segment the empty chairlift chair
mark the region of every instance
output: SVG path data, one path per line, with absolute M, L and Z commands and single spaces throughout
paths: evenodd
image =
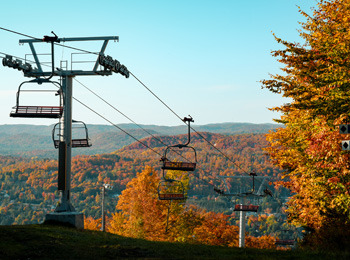
M 196 152 L 194 148 L 189 146 L 175 145 L 174 146 L 170 146 L 166 148 L 165 156 L 161 158 L 161 160 L 163 163 L 162 167 L 160 167 L 164 170 L 171 170 L 190 171 L 194 171 L 196 168 L 196 163 L 197 161 L 196 156 Z M 168 160 L 166 156 L 169 149 L 170 149 L 175 147 L 180 148 L 188 148 L 193 149 L 194 153 L 194 162 L 173 161 Z
M 183 121 L 188 123 L 188 139 L 187 143 L 183 144 L 179 144 L 170 146 L 168 146 L 165 150 L 164 156 L 160 159 L 163 163 L 162 167 L 160 167 L 164 170 L 171 170 L 190 171 L 194 171 L 196 168 L 197 159 L 196 150 L 192 147 L 187 145 L 190 143 L 190 122 L 194 122 L 192 118 L 190 117 L 188 118 L 184 117 Z M 193 155 L 192 162 L 186 162 L 174 160 L 170 160 L 166 157 L 171 149 L 174 149 L 179 151 L 179 149 L 189 149 L 193 151 Z
M 275 241 L 275 245 L 284 246 L 293 246 L 295 244 L 295 240 L 293 239 L 276 239 Z M 286 222 L 287 223 L 282 224 L 282 230 L 284 234 L 283 233 L 283 237 L 288 237 L 288 232 L 291 231 L 291 225 Z M 284 221 L 283 220 L 283 218 L 281 216 L 280 222 Z
M 186 199 L 184 191 L 184 187 L 182 182 L 177 180 L 170 179 L 166 179 L 162 181 L 161 181 L 158 186 L 158 196 L 159 200 L 184 200 Z
M 86 126 L 86 124 L 81 121 L 77 121 L 73 120 L 72 123 L 72 137 L 71 144 L 72 148 L 76 148 L 89 147 L 92 145 L 88 135 L 88 130 Z M 55 148 L 58 148 L 59 146 L 61 134 L 61 123 L 57 123 L 54 127 L 52 131 L 52 137 Z
M 161 200 L 170 200 L 168 201 L 177 200 L 185 200 L 186 198 L 185 193 L 184 186 L 182 182 L 178 180 L 167 178 L 165 174 L 165 170 L 163 168 L 162 172 L 163 176 L 162 178 L 163 180 L 159 183 L 158 188 L 158 199 Z
M 236 204 L 234 210 L 235 211 L 255 212 L 257 212 L 259 208 L 259 202 L 260 196 L 256 194 L 255 193 L 255 176 L 257 176 L 258 175 L 254 172 L 252 172 L 248 175 L 252 176 L 252 190 L 248 192 L 244 193 L 241 193 L 240 196 L 247 198 L 249 198 L 249 203 L 241 204 Z
M 259 208 L 259 201 L 260 197 L 254 194 L 251 194 L 247 193 L 245 194 L 240 194 L 241 197 L 244 197 L 244 201 L 243 199 L 244 204 L 240 203 L 236 203 L 234 209 L 234 211 L 238 211 L 253 212 L 257 212 Z
M 257 212 L 259 208 L 259 206 L 257 205 L 250 205 L 236 204 L 234 210 L 235 211 L 240 211 L 253 212 Z
M 62 95 L 61 87 L 59 83 L 43 79 L 34 79 L 36 80 L 28 81 L 24 82 L 19 86 L 16 99 L 16 105 L 10 113 L 10 117 L 33 118 L 60 118 L 63 112 L 63 108 L 61 95 Z M 58 105 L 54 106 L 48 105 L 24 105 L 23 102 L 41 102 L 45 102 L 50 99 L 48 94 L 50 93 L 57 97 L 52 99 L 55 99 Z M 37 85 L 36 89 L 31 88 L 27 89 L 23 89 L 23 87 L 26 83 L 26 87 L 32 83 Z M 28 95 L 32 93 L 32 97 L 28 99 L 26 95 L 30 96 Z M 27 101 L 23 101 L 26 97 Z M 50 85 L 50 87 L 46 86 Z

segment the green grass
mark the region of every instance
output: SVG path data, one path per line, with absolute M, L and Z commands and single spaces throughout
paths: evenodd
M 297 250 L 285 251 L 269 250 L 245 249 L 211 246 L 177 243 L 153 242 L 145 240 L 128 238 L 106 233 L 96 231 L 80 230 L 72 228 L 47 225 L 29 225 L 25 226 L 0 226 L 0 260 L 12 259 L 30 260 L 39 259 L 82 259 L 87 260 L 91 259 L 95 260 L 102 259 L 210 259 L 238 259 L 246 260 L 250 259 L 254 260 L 275 259 L 281 260 L 304 259 L 311 260 L 334 259 L 341 260 L 350 259 L 350 255 L 346 254 L 331 252 L 314 252 Z

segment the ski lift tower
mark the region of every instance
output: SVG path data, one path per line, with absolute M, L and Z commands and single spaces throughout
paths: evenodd
M 49 80 L 53 77 L 60 77 L 61 81 L 61 88 L 62 93 L 61 97 L 63 106 L 63 113 L 60 119 L 60 123 L 63 127 L 61 129 L 59 144 L 58 161 L 58 188 L 61 192 L 60 201 L 54 212 L 46 215 L 45 222 L 52 222 L 67 223 L 79 228 L 84 228 L 84 218 L 83 213 L 76 212 L 70 200 L 71 180 L 71 159 L 72 137 L 72 100 L 73 78 L 77 76 L 107 76 L 112 75 L 112 72 L 119 73 L 128 78 L 129 72 L 126 67 L 116 60 L 109 56 L 105 56 L 104 53 L 108 43 L 110 40 L 117 41 L 119 40 L 118 36 L 98 37 L 86 37 L 64 38 L 59 38 L 56 36 L 46 36 L 42 39 L 27 39 L 19 40 L 20 44 L 28 43 L 32 53 L 31 55 L 34 59 L 36 68 L 34 68 L 28 63 L 23 64 L 19 61 L 13 61 L 11 57 L 6 57 L 3 61 L 3 65 L 18 69 L 23 67 L 24 76 L 38 79 Z M 73 54 L 85 54 L 83 53 L 73 53 L 71 56 L 71 65 L 69 69 L 68 61 L 60 61 L 60 68 L 54 66 L 54 46 L 62 42 L 80 42 L 83 41 L 102 41 L 102 46 L 99 52 L 87 52 L 95 57 L 91 64 L 91 70 L 73 70 L 73 64 L 83 63 L 87 61 L 73 61 Z M 34 46 L 39 43 L 51 43 L 51 71 L 43 71 L 42 64 L 39 60 L 40 53 L 38 55 Z M 21 63 L 15 67 L 9 65 Z
M 219 192 L 223 196 L 232 197 L 236 197 L 240 200 L 239 204 L 235 205 L 234 211 L 240 211 L 239 226 L 239 247 L 244 249 L 245 245 L 245 241 L 246 219 L 246 212 L 257 212 L 259 207 L 257 203 L 253 205 L 254 204 L 248 205 L 246 204 L 248 196 L 249 197 L 257 198 L 267 196 L 262 189 L 265 182 L 268 177 L 262 176 L 256 176 L 256 172 L 252 172 L 249 176 L 217 176 L 222 179 L 226 190 L 228 191 L 227 193 L 223 192 Z M 240 183 L 239 189 L 235 192 L 231 192 L 232 188 L 230 189 L 226 179 L 234 179 L 236 183 Z M 245 179 L 252 180 L 250 191 L 246 187 L 242 187 L 241 181 Z M 263 179 L 257 191 L 255 189 L 255 179 Z

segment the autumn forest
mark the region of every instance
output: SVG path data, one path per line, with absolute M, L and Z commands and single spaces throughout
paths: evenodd
M 191 149 L 171 149 L 166 151 L 166 146 L 187 143 L 187 134 L 157 134 L 157 138 L 137 132 L 141 142 L 127 142 L 125 136 L 120 137 L 124 142 L 115 151 L 110 147 L 115 135 L 102 134 L 106 149 L 96 150 L 96 154 L 78 154 L 72 158 L 72 203 L 77 211 L 84 213 L 86 229 L 101 230 L 101 220 L 102 185 L 108 182 L 113 188 L 105 192 L 106 220 L 106 231 L 123 236 L 150 240 L 238 247 L 239 211 L 234 211 L 243 199 L 236 194 L 256 194 L 245 198 L 245 205 L 259 206 L 254 213 L 251 209 L 246 215 L 246 247 L 281 249 L 300 248 L 349 251 L 350 221 L 350 152 L 342 149 L 342 141 L 350 138 L 349 134 L 340 134 L 339 124 L 350 124 L 350 0 L 320 0 L 312 14 L 299 10 L 307 21 L 301 24 L 300 35 L 303 41 L 299 43 L 286 41 L 273 35 L 282 48 L 271 53 L 282 67 L 282 72 L 260 82 L 263 89 L 284 97 L 290 102 L 268 109 L 279 112 L 280 117 L 275 119 L 278 125 L 265 130 L 215 133 L 208 130 L 191 133 Z M 58 162 L 51 155 L 57 151 L 53 148 L 50 152 L 26 151 L 11 154 L 10 148 L 0 156 L 0 225 L 16 225 L 40 223 L 44 220 L 45 214 L 54 210 L 60 198 L 57 190 Z M 177 162 L 184 158 L 188 161 L 197 161 L 195 171 L 177 170 L 162 171 L 161 157 L 167 151 L 167 158 Z M 161 184 L 168 178 L 170 184 L 182 183 L 173 187 L 173 193 L 181 193 L 182 200 L 160 200 Z M 290 245 L 278 243 L 278 241 L 292 241 Z

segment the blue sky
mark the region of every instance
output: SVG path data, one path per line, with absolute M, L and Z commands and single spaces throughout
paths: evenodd
M 127 66 L 130 71 L 142 81 L 170 107 L 182 117 L 190 114 L 198 125 L 227 122 L 273 123 L 273 118 L 279 118 L 278 114 L 266 109 L 288 101 L 261 88 L 260 80 L 269 78 L 269 73 L 274 74 L 279 73 L 281 65 L 271 56 L 270 51 L 283 48 L 275 42 L 272 33 L 288 41 L 300 42 L 298 30 L 304 18 L 298 11 L 298 7 L 312 15 L 311 7 L 316 7 L 316 0 L 252 0 L 248 1 L 224 0 L 209 1 L 205 0 L 179 0 L 175 1 L 145 0 L 69 1 L 63 0 L 54 5 L 44 1 L 20 1 L 0 3 L 3 11 L 0 20 L 0 26 L 36 37 L 41 37 L 53 31 L 60 37 L 95 36 L 119 36 L 120 42 L 109 42 L 106 53 Z M 127 79 L 117 74 L 108 77 L 94 76 L 75 78 L 100 95 L 139 124 L 170 125 L 181 125 L 180 121 L 132 77 Z M 8 117 L 11 107 L 15 105 L 16 92 L 20 83 L 26 80 L 21 72 L 0 66 L 0 124 L 36 124 L 49 125 L 57 122 L 49 119 L 16 119 Z M 78 82 L 74 81 L 73 95 L 115 123 L 129 123 L 129 121 L 109 107 L 83 88 Z M 28 45 L 19 46 L 18 41 L 24 37 L 0 30 L 0 52 L 23 57 L 30 52 Z M 73 118 L 91 124 L 109 124 L 79 104 L 73 103 Z M 72 51 L 65 48 L 55 47 L 56 67 L 61 59 L 70 61 Z M 98 51 L 101 43 L 76 42 L 64 44 L 91 51 Z M 37 45 L 37 52 L 42 53 L 49 53 L 49 44 L 43 43 Z M 33 98 L 30 105 L 35 105 L 40 102 Z

